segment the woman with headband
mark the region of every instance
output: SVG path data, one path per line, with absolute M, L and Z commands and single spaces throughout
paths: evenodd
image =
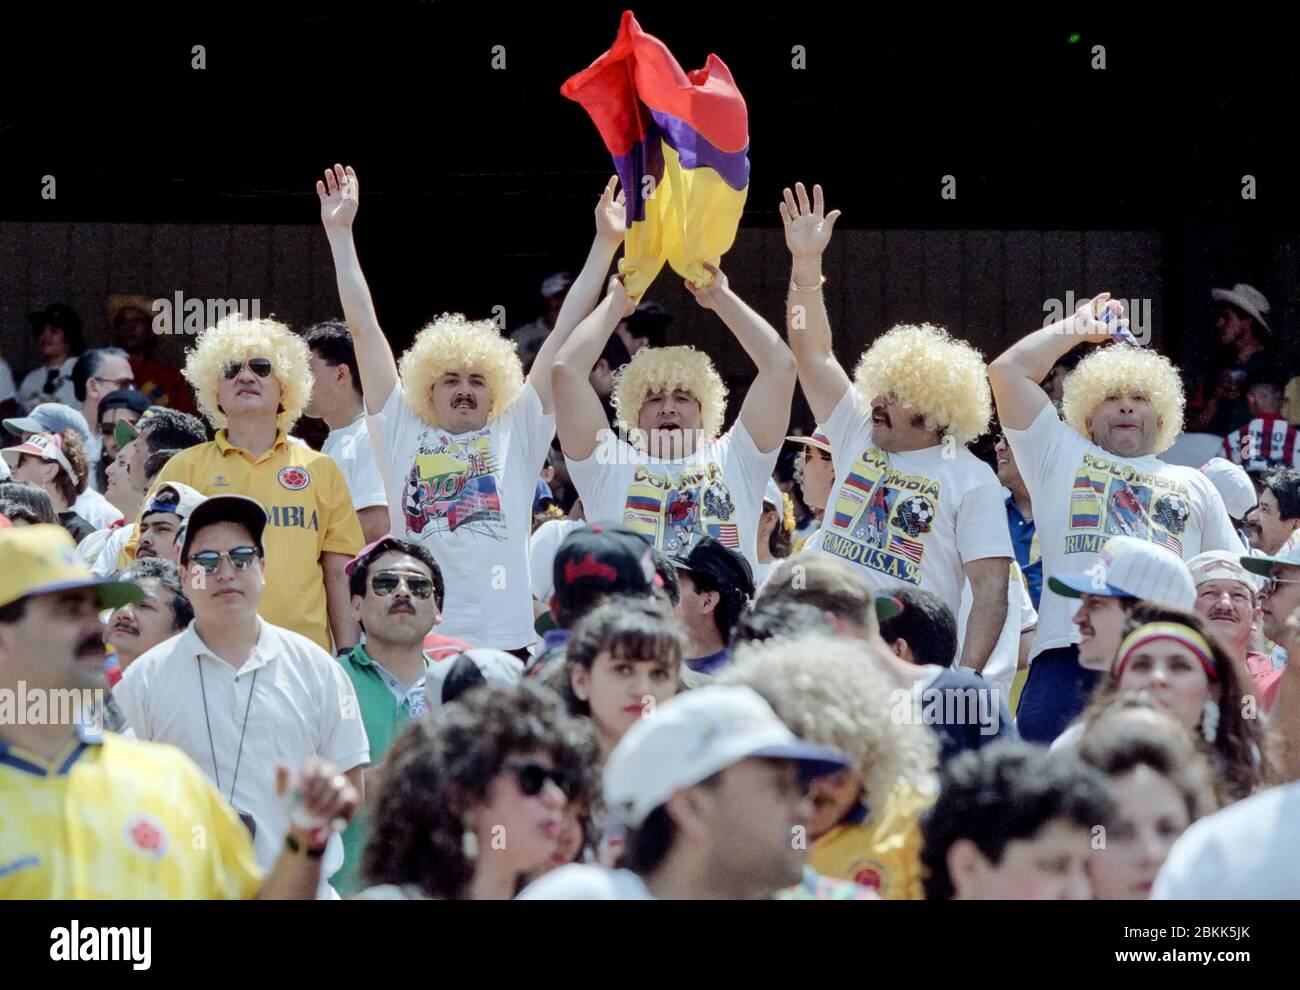
M 1247 704 L 1234 660 L 1204 619 L 1193 613 L 1167 606 L 1145 605 L 1136 608 L 1125 627 L 1124 636 L 1112 667 L 1101 684 L 1081 722 L 1090 726 L 1118 697 L 1142 692 L 1186 727 L 1211 758 L 1217 800 L 1224 805 L 1248 796 L 1258 785 L 1262 777 L 1263 745 L 1256 708 Z

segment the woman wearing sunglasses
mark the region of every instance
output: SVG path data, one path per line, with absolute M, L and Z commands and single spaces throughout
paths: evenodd
M 1258 715 L 1250 717 L 1235 660 L 1206 620 L 1194 613 L 1171 607 L 1148 604 L 1137 607 L 1127 621 L 1117 656 L 1082 720 L 1084 732 L 1122 696 L 1144 693 L 1160 708 L 1170 713 L 1194 738 L 1209 760 L 1214 773 L 1214 788 L 1219 804 L 1226 805 L 1250 795 L 1260 783 L 1264 751 Z
M 574 723 L 562 713 L 555 694 L 527 681 L 512 686 L 477 688 L 421 720 L 412 721 L 397 738 L 388 754 L 381 783 L 371 810 L 372 831 L 363 857 L 363 877 L 371 886 L 357 897 L 368 899 L 513 899 L 526 876 L 548 865 L 558 846 L 567 807 L 588 799 L 584 757 L 589 754 Z

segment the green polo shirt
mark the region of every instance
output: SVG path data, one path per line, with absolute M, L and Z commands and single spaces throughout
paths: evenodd
M 411 717 L 409 696 L 399 703 L 380 668 L 366 652 L 364 645 L 358 645 L 352 652 L 338 660 L 355 688 L 361 716 L 370 744 L 370 767 L 379 764 L 384 758 L 394 739 Z M 367 812 L 363 809 L 356 814 L 343 836 L 345 863 L 330 881 L 341 896 L 346 897 L 361 890 L 360 869 L 369 830 Z M 367 795 L 367 803 L 373 801 L 374 795 Z

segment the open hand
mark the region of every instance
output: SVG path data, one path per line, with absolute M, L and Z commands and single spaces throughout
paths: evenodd
M 316 182 L 316 189 L 321 202 L 321 217 L 323 225 L 329 230 L 350 228 L 356 215 L 359 201 L 359 183 L 352 167 L 338 164 L 324 172 L 325 180 Z
M 837 210 L 825 215 L 822 188 L 818 184 L 813 186 L 813 200 L 810 205 L 805 188 L 802 183 L 796 183 L 794 194 L 788 187 L 783 192 L 784 200 L 778 208 L 784 225 L 787 248 L 795 258 L 811 258 L 820 257 L 827 247 L 836 221 L 841 213 Z
M 613 175 L 608 182 L 595 211 L 596 232 L 599 239 L 615 243 L 622 242 L 626 229 L 626 205 L 624 192 L 618 189 L 618 177 Z

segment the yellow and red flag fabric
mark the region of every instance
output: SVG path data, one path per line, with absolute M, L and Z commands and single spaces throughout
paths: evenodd
M 620 268 L 629 295 L 639 299 L 665 264 L 698 287 L 712 280 L 702 262 L 716 264 L 733 243 L 746 198 L 749 178 L 747 107 L 725 63 L 710 53 L 704 68 L 685 72 L 662 41 L 643 32 L 631 11 L 625 11 L 613 46 L 586 69 L 565 81 L 560 93 L 587 109 L 613 159 L 627 202 L 627 228 Z

